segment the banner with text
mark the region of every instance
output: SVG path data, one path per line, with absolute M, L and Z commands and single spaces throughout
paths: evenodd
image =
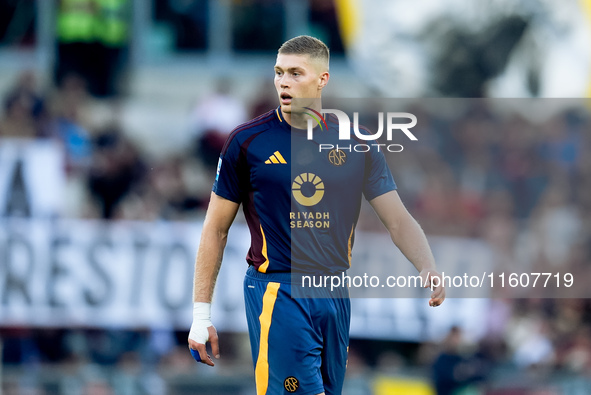
M 192 314 L 192 283 L 195 255 L 201 231 L 201 224 L 169 223 L 107 222 L 82 220 L 0 219 L 0 326 L 55 327 L 119 327 L 133 329 L 159 327 L 189 330 Z M 433 339 L 453 325 L 460 325 L 474 336 L 482 333 L 485 327 L 484 312 L 488 299 L 451 299 L 438 309 L 430 309 L 427 302 L 429 289 L 414 298 L 379 299 L 363 298 L 353 300 L 352 337 L 415 340 Z M 233 226 L 224 255 L 224 262 L 217 282 L 212 315 L 218 331 L 246 331 L 242 280 L 246 269 L 245 256 L 250 240 L 247 227 L 238 223 Z M 401 256 L 371 256 L 371 251 L 376 249 L 375 243 L 384 243 L 380 238 L 368 237 L 355 246 L 355 254 L 364 259 L 365 269 L 382 265 L 392 268 L 390 272 L 406 273 L 410 263 L 401 261 Z M 435 251 L 466 249 L 474 242 L 468 240 L 433 239 Z M 441 254 L 444 260 L 460 259 L 458 254 Z M 452 267 L 458 263 L 440 262 L 443 266 Z

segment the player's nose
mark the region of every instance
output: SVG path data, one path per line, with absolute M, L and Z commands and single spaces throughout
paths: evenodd
M 279 85 L 281 88 L 285 88 L 289 87 L 288 81 L 284 73 L 280 78 L 279 76 L 279 82 L 278 80 Z

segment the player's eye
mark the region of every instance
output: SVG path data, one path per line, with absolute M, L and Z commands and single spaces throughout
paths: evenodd
M 276 77 L 277 76 L 281 76 L 282 75 L 281 71 L 277 70 L 275 72 Z

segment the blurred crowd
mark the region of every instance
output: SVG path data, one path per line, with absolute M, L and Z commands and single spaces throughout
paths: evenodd
M 585 288 L 591 254 L 591 157 L 591 118 L 588 107 L 568 107 L 550 114 L 529 114 L 525 111 L 494 111 L 488 102 L 475 100 L 466 105 L 463 116 L 449 119 L 417 104 L 411 110 L 420 121 L 415 131 L 420 140 L 401 153 L 387 156 L 404 202 L 429 235 L 474 238 L 486 241 L 493 251 L 497 271 L 516 269 L 532 272 L 556 271 L 573 273 L 577 285 Z M 70 201 L 79 202 L 65 210 L 64 216 L 113 220 L 159 220 L 192 221 L 203 217 L 219 153 L 227 135 L 235 125 L 276 106 L 274 100 L 261 96 L 258 103 L 246 103 L 232 93 L 228 84 L 223 80 L 187 114 L 187 128 L 193 143 L 169 158 L 154 160 L 127 134 L 121 118 L 122 105 L 118 99 L 109 99 L 109 115 L 99 124 L 90 120 L 98 102 L 89 93 L 84 80 L 73 75 L 66 77 L 60 87 L 46 92 L 37 85 L 34 74 L 26 71 L 3 96 L 4 109 L 0 119 L 0 138 L 50 139 L 58 142 L 64 151 Z M 464 339 L 460 328 L 455 328 L 438 344 L 420 344 L 402 349 L 383 347 L 372 354 L 367 354 L 367 341 L 352 341 L 347 394 L 367 394 L 376 375 L 399 375 L 418 370 L 432 379 L 441 394 L 451 394 L 461 388 L 487 388 L 488 394 L 510 392 L 494 392 L 500 378 L 516 378 L 512 385 L 515 394 L 560 394 L 569 385 L 568 393 L 586 394 L 591 392 L 591 304 L 588 299 L 543 299 L 549 295 L 528 295 L 529 299 L 508 299 L 499 294 L 490 303 L 489 332 L 478 341 Z M 4 343 L 3 366 L 25 366 L 28 372 L 37 372 L 44 363 L 61 368 L 60 380 L 48 380 L 55 387 L 41 388 L 29 374 L 5 386 L 5 394 L 34 393 L 103 394 L 159 394 L 176 392 L 165 386 L 170 375 L 193 375 L 198 371 L 185 347 L 185 333 L 142 331 L 74 329 L 38 330 L 13 328 L 0 330 Z M 245 337 L 228 334 L 226 368 L 216 372 L 245 372 L 246 378 L 251 375 Z M 381 226 L 375 217 L 361 221 L 360 229 L 375 230 Z M 555 380 L 552 385 L 541 385 L 556 374 L 566 374 L 568 384 Z M 544 392 L 527 392 L 530 387 L 544 387 Z M 113 373 L 104 377 L 99 372 L 105 369 Z M 212 373 L 201 370 L 198 374 L 206 377 Z M 205 183 L 195 182 L 195 178 L 209 180 Z
M 139 149 L 140 145 L 130 139 L 125 132 L 121 119 L 121 104 L 118 98 L 99 101 L 89 93 L 84 79 L 74 74 L 65 77 L 60 87 L 44 92 L 38 87 L 33 73 L 27 72 L 22 74 L 14 86 L 3 98 L 4 110 L 0 119 L 0 138 L 37 139 L 48 139 L 58 142 L 64 153 L 69 197 L 64 200 L 73 204 L 62 208 L 62 215 L 67 217 L 139 220 L 153 220 L 157 219 L 182 220 L 199 214 L 206 205 L 209 194 L 200 184 L 195 187 L 194 174 L 214 171 L 218 155 L 227 135 L 234 126 L 245 121 L 248 115 L 243 103 L 228 95 L 224 82 L 220 82 L 218 90 L 187 114 L 187 127 L 195 142 L 183 151 L 162 160 L 153 160 Z M 106 106 L 106 116 L 97 121 L 95 111 Z
M 80 395 L 137 394 L 154 395 L 194 393 L 203 386 L 204 393 L 209 393 L 230 394 L 242 393 L 252 388 L 251 369 L 246 356 L 237 355 L 234 349 L 240 350 L 241 335 L 231 334 L 224 335 L 224 359 L 217 361 L 215 371 L 197 365 L 186 348 L 186 333 L 152 329 L 142 329 L 134 331 L 114 329 L 83 329 L 48 328 L 40 330 L 12 328 L 1 331 L 4 338 L 3 372 L 4 394 L 65 394 Z

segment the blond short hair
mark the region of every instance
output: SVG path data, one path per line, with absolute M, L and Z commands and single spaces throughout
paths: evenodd
M 278 54 L 283 54 L 308 55 L 311 59 L 318 60 L 325 62 L 328 69 L 329 58 L 330 54 L 329 49 L 325 43 L 318 39 L 307 35 L 300 35 L 289 40 L 282 44 L 278 51 Z

